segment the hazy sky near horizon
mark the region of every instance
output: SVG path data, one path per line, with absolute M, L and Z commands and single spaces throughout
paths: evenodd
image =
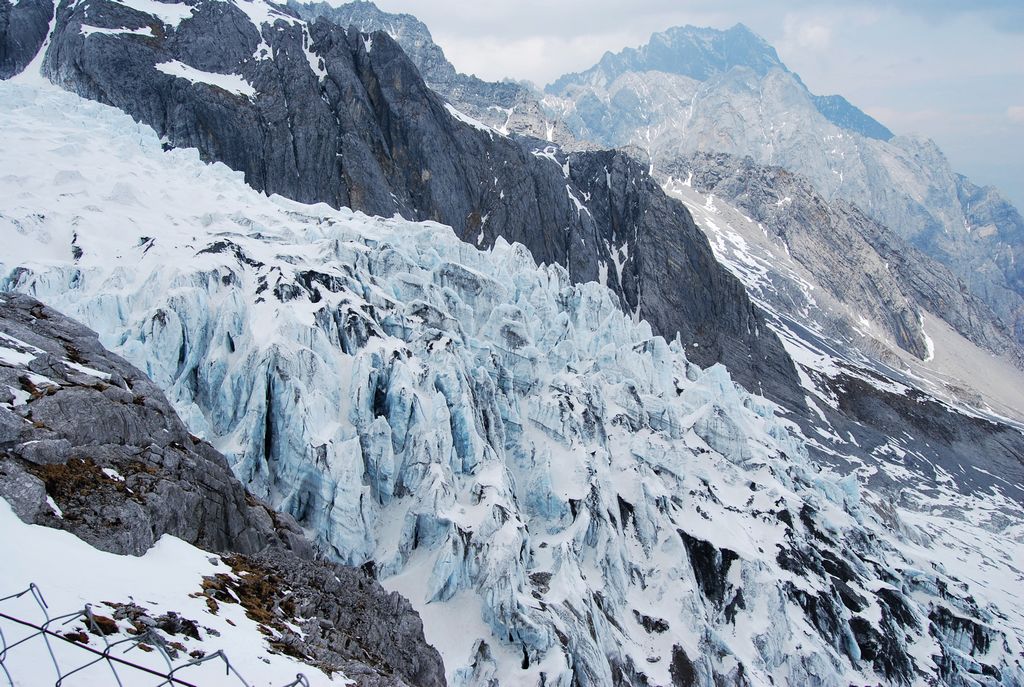
M 785 3 L 770 0 L 517 0 L 375 0 L 383 11 L 412 13 L 428 25 L 435 40 L 458 69 L 493 81 L 503 78 L 526 79 L 542 86 L 563 73 L 587 69 L 605 53 L 644 44 L 653 32 L 684 24 L 725 28 L 741 21 L 772 44 L 788 67 L 799 74 L 815 94 L 842 94 L 898 134 L 921 134 L 936 140 L 955 168 L 980 184 L 994 184 L 1024 211 L 1024 0 L 791 0 Z

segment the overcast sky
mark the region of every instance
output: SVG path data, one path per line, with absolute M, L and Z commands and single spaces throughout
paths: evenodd
M 428 25 L 435 39 L 458 69 L 493 81 L 502 78 L 528 79 L 542 86 L 565 72 L 586 69 L 606 52 L 645 43 L 652 32 L 683 24 L 726 28 L 741 21 L 773 44 L 786 64 L 817 94 L 841 93 L 898 134 L 919 133 L 936 139 L 956 168 L 981 184 L 995 184 L 1024 211 L 1024 0 L 831 0 L 776 2 L 768 0 L 376 0 L 385 11 L 413 13 Z

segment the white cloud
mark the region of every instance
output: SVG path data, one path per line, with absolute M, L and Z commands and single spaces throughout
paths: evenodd
M 784 21 L 784 35 L 783 42 L 799 49 L 820 52 L 830 47 L 832 40 L 832 27 L 830 23 L 820 18 L 810 18 L 792 14 L 787 14 Z
M 1011 122 L 1024 124 L 1024 106 L 1017 105 L 1019 106 L 1011 106 L 1006 109 L 1006 116 Z
M 566 72 L 585 70 L 597 62 L 606 51 L 626 45 L 638 45 L 646 41 L 648 37 L 627 32 L 562 37 L 558 36 L 535 36 L 499 38 L 491 36 L 450 34 L 446 32 L 437 34 L 435 38 L 449 59 L 460 72 L 472 73 L 485 80 L 500 80 L 504 78 L 527 79 L 541 86 Z

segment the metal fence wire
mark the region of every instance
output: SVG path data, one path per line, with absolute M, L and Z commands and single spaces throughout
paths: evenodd
M 96 681 L 98 675 L 109 673 L 110 680 L 105 684 L 121 686 L 150 685 L 154 687 L 204 687 L 199 683 L 188 681 L 188 672 L 206 664 L 218 663 L 224 667 L 226 677 L 231 683 L 244 687 L 253 687 L 232 664 L 228 656 L 221 650 L 185 661 L 174 658 L 178 652 L 169 647 L 167 640 L 152 627 L 135 634 L 111 641 L 88 603 L 79 610 L 51 617 L 49 607 L 39 587 L 32 582 L 28 588 L 0 599 L 0 673 L 9 687 L 47 684 L 45 674 L 53 678 L 56 687 L 68 684 L 104 684 Z M 18 650 L 39 649 L 39 643 L 45 646 L 44 658 L 48 655 L 50 666 L 32 664 L 32 675 L 12 672 Z M 33 601 L 40 612 L 42 623 L 10 615 L 1 604 L 20 599 Z M 102 649 L 89 646 L 73 633 L 59 630 L 80 622 L 92 635 L 103 640 Z M 132 650 L 156 652 L 166 667 L 152 668 L 132 660 Z M 278 687 L 311 687 L 305 675 L 298 674 L 294 680 Z M 85 677 L 88 672 L 88 682 L 67 681 L 74 676 Z

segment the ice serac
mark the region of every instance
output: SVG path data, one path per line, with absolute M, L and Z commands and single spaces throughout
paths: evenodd
M 98 329 L 104 340 L 150 373 L 194 431 L 225 452 L 242 480 L 291 515 L 339 561 L 371 564 L 384 586 L 408 596 L 424 620 L 425 637 L 443 654 L 448 682 L 459 685 L 823 684 L 1020 683 L 1024 614 L 1019 603 L 1020 511 L 1011 483 L 968 491 L 946 470 L 904 450 L 900 434 L 843 476 L 809 458 L 809 438 L 771 402 L 736 385 L 726 367 L 694 365 L 689 342 L 667 340 L 621 309 L 619 295 L 598 282 L 576 283 L 563 266 L 539 265 L 524 246 L 497 239 L 485 250 L 466 244 L 449 227 L 308 205 L 256 193 L 224 165 L 204 165 L 194 150 L 162 151 L 159 137 L 115 110 L 65 93 L 0 83 L 0 154 L 21 161 L 2 188 L 3 287 L 49 299 Z M 953 412 L 928 397 L 904 395 L 903 404 L 943 413 Z M 598 172 L 614 175 L 615 155 L 608 153 Z
M 424 641 L 421 622 L 407 600 L 387 591 L 361 571 L 318 559 L 297 523 L 251 495 L 234 476 L 223 456 L 208 443 L 190 434 L 158 387 L 136 368 L 101 346 L 94 332 L 26 295 L 6 293 L 0 297 L 0 494 L 24 522 L 70 531 L 93 547 L 114 554 L 144 556 L 166 534 L 209 552 L 224 554 L 235 568 L 268 584 L 285 584 L 286 588 L 273 590 L 261 620 L 278 649 L 305 660 L 291 669 L 340 671 L 364 686 L 444 685 L 441 657 Z M 48 664 L 27 667 L 8 655 L 5 665 L 25 684 L 42 682 Z M 88 573 L 76 586 L 74 570 L 67 570 L 60 581 L 80 597 L 112 607 L 107 599 L 88 599 Z M 52 571 L 33 571 L 30 580 L 5 576 L 4 585 L 62 577 Z M 215 646 L 233 643 L 231 634 L 206 637 Z M 261 666 L 237 666 L 251 676 Z M 210 631 L 194 627 L 193 640 Z M 177 630 L 164 624 L 159 627 L 173 635 Z M 226 590 L 220 603 L 233 603 Z M 220 579 L 228 579 L 225 565 L 221 566 Z M 350 638 L 346 643 L 335 641 L 339 634 Z M 217 611 L 213 597 L 206 611 Z M 259 634 L 247 641 L 265 642 Z M 135 600 L 150 606 L 147 596 Z M 201 596 L 198 581 L 193 596 Z
M 991 188 L 985 193 L 994 212 L 977 215 L 971 192 L 933 141 L 911 136 L 896 136 L 840 96 L 815 96 L 763 40 L 737 27 L 725 31 L 685 26 L 655 34 L 644 47 L 607 54 L 591 69 L 562 77 L 546 88 L 552 108 L 569 113 L 565 121 L 576 135 L 604 146 L 629 146 L 647 155 L 657 170 L 696 152 L 711 151 L 751 157 L 759 164 L 783 167 L 808 179 L 826 200 L 847 200 L 930 257 L 945 265 L 1000 317 L 1020 341 L 1023 291 L 1020 285 L 1024 233 L 1017 212 Z
M 242 172 L 253 187 L 300 201 L 352 207 L 376 215 L 435 220 L 449 225 L 468 243 L 488 247 L 499 237 L 526 245 L 539 262 L 563 264 L 574 281 L 598 280 L 603 272 L 625 311 L 650 319 L 666 338 L 683 337 L 697 363 L 725 362 L 740 381 L 795 409 L 803 404 L 796 374 L 782 347 L 729 274 L 715 260 L 706 241 L 683 206 L 668 198 L 642 167 L 602 153 L 567 153 L 541 141 L 508 137 L 453 109 L 425 85 L 416 67 L 387 33 L 364 34 L 320 18 L 312 24 L 264 3 L 203 1 L 193 5 L 162 3 L 164 18 L 152 14 L 153 6 L 103 0 L 61 5 L 42 70 L 56 83 L 83 96 L 113 105 L 154 128 L 171 146 L 196 147 L 207 160 L 218 160 Z M 240 81 L 250 85 L 254 94 L 224 86 Z M 673 269 L 671 280 L 655 282 L 648 265 L 663 277 Z

